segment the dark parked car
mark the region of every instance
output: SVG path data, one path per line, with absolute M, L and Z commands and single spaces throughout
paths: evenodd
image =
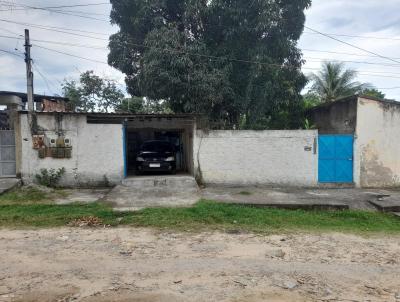
M 152 141 L 147 141 L 143 143 L 138 154 L 136 158 L 136 170 L 139 174 L 143 172 L 163 172 L 176 173 L 176 160 L 175 147 L 170 143 L 166 141 L 160 141 L 154 140 Z

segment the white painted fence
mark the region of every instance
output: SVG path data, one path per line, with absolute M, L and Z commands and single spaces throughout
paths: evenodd
M 316 142 L 319 133 L 315 130 L 282 131 L 213 131 L 207 132 L 197 131 L 194 143 L 194 159 L 195 171 L 201 171 L 202 181 L 207 184 L 256 185 L 279 185 L 302 186 L 316 186 L 318 182 L 318 155 Z

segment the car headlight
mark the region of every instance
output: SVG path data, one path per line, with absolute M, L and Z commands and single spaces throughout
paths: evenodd
M 143 162 L 144 162 L 144 158 L 142 157 L 138 157 L 137 156 L 136 161 Z
M 165 161 L 170 162 L 174 161 L 175 159 L 172 155 L 171 157 L 167 157 L 165 160 Z

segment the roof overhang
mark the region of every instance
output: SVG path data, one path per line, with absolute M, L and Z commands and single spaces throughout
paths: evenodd
M 15 95 L 4 95 L 0 94 L 0 105 L 12 105 L 23 106 L 23 103 L 21 98 Z
M 56 115 L 54 114 L 63 115 L 86 116 L 88 123 L 95 124 L 120 124 L 127 123 L 135 121 L 162 121 L 160 120 L 174 121 L 174 120 L 195 122 L 202 115 L 194 114 L 133 114 L 111 113 L 97 113 L 75 112 L 36 112 L 36 114 L 41 115 Z M 19 111 L 20 114 L 27 114 L 27 110 L 22 110 L 24 111 Z

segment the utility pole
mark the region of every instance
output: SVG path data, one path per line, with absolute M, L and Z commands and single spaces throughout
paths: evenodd
M 31 55 L 30 51 L 32 46 L 30 43 L 29 30 L 25 28 L 25 60 L 26 64 L 27 86 L 27 92 L 28 114 L 28 122 L 31 130 L 31 134 L 33 135 L 37 134 L 37 130 L 38 126 L 34 106 L 34 92 L 33 81 L 32 62 Z
M 25 28 L 25 60 L 26 64 L 27 86 L 27 95 L 28 111 L 31 115 L 34 111 L 34 100 L 33 79 L 32 64 L 31 53 L 31 49 L 32 45 L 30 43 L 29 30 Z

